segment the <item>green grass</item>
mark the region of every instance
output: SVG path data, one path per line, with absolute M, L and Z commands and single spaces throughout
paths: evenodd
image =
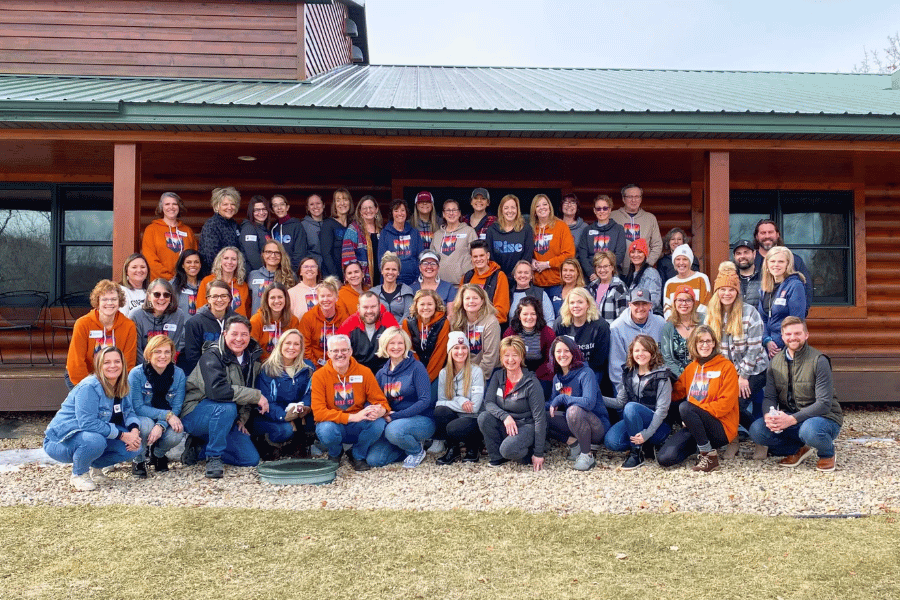
M 493 599 L 614 598 L 618 600 L 645 598 L 764 598 L 768 599 L 900 598 L 900 528 L 892 516 L 852 520 L 816 520 L 706 515 L 635 516 L 526 514 L 514 512 L 267 511 L 224 509 L 165 509 L 124 507 L 34 508 L 0 508 L 0 598 L 222 599 L 337 598 L 466 598 Z

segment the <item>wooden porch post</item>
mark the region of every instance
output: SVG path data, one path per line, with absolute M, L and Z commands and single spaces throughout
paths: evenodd
M 730 156 L 728 152 L 708 152 L 706 156 L 705 181 L 705 204 L 703 217 L 705 226 L 704 238 L 706 255 L 708 259 L 708 274 L 711 280 L 715 278 L 719 264 L 723 261 L 732 259 L 729 245 L 730 183 Z
M 122 266 L 129 255 L 136 251 L 139 237 L 139 214 L 141 179 L 140 156 L 141 152 L 140 145 L 131 143 L 123 143 L 114 145 L 113 201 L 114 205 L 113 251 L 112 279 L 117 280 L 121 275 Z

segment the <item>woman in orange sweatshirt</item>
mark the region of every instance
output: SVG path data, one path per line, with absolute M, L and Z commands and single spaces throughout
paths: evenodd
M 304 358 L 314 363 L 317 369 L 327 362 L 326 345 L 328 337 L 335 335 L 348 316 L 339 300 L 339 281 L 334 277 L 330 276 L 317 285 L 316 289 L 318 304 L 306 312 L 300 320 L 298 329 L 305 340 L 305 353 Z
M 552 299 L 553 293 L 558 293 L 561 285 L 560 268 L 565 259 L 575 257 L 575 243 L 569 228 L 563 221 L 555 217 L 552 205 L 548 197 L 543 194 L 539 194 L 534 197 L 531 207 L 531 221 L 534 234 L 534 251 L 532 263 L 535 272 L 534 279 L 535 285 L 545 288 L 548 294 Z
M 184 204 L 179 196 L 173 192 L 164 192 L 161 197 L 156 210 L 156 214 L 159 218 L 151 222 L 144 231 L 143 235 L 141 252 L 147 260 L 150 272 L 148 280 L 154 280 L 160 277 L 170 281 L 175 275 L 175 267 L 179 257 L 184 250 L 191 249 L 196 250 L 198 246 L 193 230 L 179 220 L 185 210 Z
M 737 371 L 731 361 L 719 353 L 717 335 L 709 326 L 699 325 L 689 337 L 687 345 L 693 361 L 687 366 L 675 384 L 673 398 L 687 398 L 680 404 L 679 411 L 685 427 L 671 435 L 657 454 L 658 465 L 665 467 L 681 463 L 696 451 L 700 454 L 698 462 L 693 471 L 709 472 L 719 467 L 717 448 L 724 446 L 736 438 L 739 421 L 739 387 Z

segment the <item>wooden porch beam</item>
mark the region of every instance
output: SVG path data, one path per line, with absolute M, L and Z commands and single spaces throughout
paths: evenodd
M 704 203 L 704 230 L 705 254 L 708 258 L 708 274 L 711 280 L 715 278 L 719 264 L 723 261 L 731 259 L 729 244 L 730 231 L 729 226 L 730 202 L 730 157 L 728 152 L 708 152 L 706 156 Z
M 112 279 L 117 280 L 121 275 L 121 268 L 128 256 L 136 251 L 139 237 L 139 213 L 141 186 L 141 149 L 139 144 L 116 144 L 114 148 L 113 201 L 114 213 Z

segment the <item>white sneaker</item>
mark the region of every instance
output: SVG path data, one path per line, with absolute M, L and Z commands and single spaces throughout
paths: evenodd
M 98 488 L 87 472 L 83 474 L 77 476 L 73 474 L 70 479 L 70 482 L 77 491 L 93 491 Z
M 596 461 L 592 455 L 588 453 L 581 453 L 575 460 L 573 469 L 580 471 L 586 471 L 591 469 L 596 465 Z
M 90 467 L 90 477 L 95 484 L 102 485 L 107 485 L 112 483 L 112 480 L 106 476 L 102 469 L 93 467 Z
M 423 447 L 418 454 L 412 455 L 407 456 L 403 463 L 403 467 L 409 469 L 417 467 L 424 459 L 426 456 L 426 452 Z
M 440 454 L 446 452 L 445 444 L 443 440 L 433 440 L 427 451 L 434 454 Z

